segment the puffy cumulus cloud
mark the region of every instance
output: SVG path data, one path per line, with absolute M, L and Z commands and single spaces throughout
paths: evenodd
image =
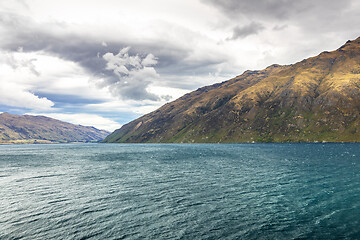
M 73 5 L 66 1 L 60 6 L 40 1 L 36 3 L 30 3 L 32 12 L 21 11 L 24 14 L 19 14 L 15 11 L 2 13 L 0 17 L 0 26 L 3 37 L 0 46 L 9 50 L 13 50 L 22 45 L 25 51 L 45 51 L 71 61 L 78 63 L 96 76 L 107 75 L 103 70 L 106 64 L 101 56 L 108 52 L 114 53 L 125 46 L 131 45 L 137 52 L 146 53 L 150 52 L 162 60 L 157 65 L 157 72 L 162 75 L 206 74 L 214 70 L 214 65 L 230 62 L 232 54 L 217 47 L 217 41 L 223 37 L 222 33 L 208 31 L 208 17 L 198 18 L 206 12 L 209 8 L 197 2 L 183 2 L 178 9 L 184 8 L 180 12 L 174 11 L 173 3 L 164 1 L 161 5 L 168 11 L 160 11 L 156 6 L 152 11 L 159 14 L 151 14 L 143 9 L 137 9 L 137 4 L 127 4 L 125 8 L 130 11 L 124 11 L 120 16 L 117 11 L 113 12 L 106 5 L 84 2 L 87 6 L 86 11 L 81 11 L 82 17 L 78 13 L 67 18 L 60 18 L 70 13 L 65 8 Z M 100 20 L 96 22 L 91 22 L 92 15 L 85 14 L 94 14 L 91 9 L 98 11 L 97 15 Z M 44 9 L 51 11 L 56 17 L 47 20 L 48 13 Z M 75 21 L 79 18 L 89 20 L 90 22 Z M 76 5 L 81 5 L 82 1 L 78 1 Z M 197 14 L 187 15 L 192 11 Z M 192 9 L 184 9 L 189 6 L 190 4 Z M 105 23 L 103 19 L 110 20 Z M 74 17 L 75 24 L 71 21 Z M 111 11 L 111 15 L 105 14 Z M 229 67 L 234 68 L 230 63 Z
M 155 65 L 158 63 L 157 59 L 154 55 L 150 53 L 150 54 L 147 55 L 141 62 L 142 65 L 146 67 L 146 66 L 150 66 Z
M 39 76 L 39 72 L 36 69 L 34 62 L 38 59 L 27 57 L 20 53 L 0 52 L 0 104 L 15 107 L 25 108 L 29 109 L 46 110 L 50 109 L 54 104 L 53 102 L 44 97 L 40 97 L 36 95 L 32 92 L 33 86 L 31 85 L 31 79 L 35 79 Z M 30 81 L 27 81 L 28 78 Z
M 121 127 L 122 125 L 111 119 L 103 117 L 97 114 L 75 113 L 42 113 L 34 112 L 32 113 L 28 113 L 26 114 L 35 115 L 40 115 L 45 116 L 74 124 L 76 124 L 86 126 L 93 126 L 99 129 L 104 130 L 110 131 L 110 132 Z
M 333 50 L 348 40 L 358 37 L 360 6 L 359 0 L 338 0 L 255 0 L 251 1 L 237 0 L 188 0 L 178 1 L 156 0 L 152 2 L 146 0 L 132 1 L 104 0 L 104 2 L 83 0 L 64 0 L 60 2 L 43 0 L 16 0 L 12 1 L 0 1 L 0 51 L 13 53 L 17 61 L 10 56 L 3 60 L 3 67 L 0 73 L 3 93 L 5 88 L 14 95 L 27 96 L 35 101 L 31 106 L 50 107 L 51 101 L 56 104 L 49 111 L 61 106 L 66 113 L 85 110 L 89 113 L 104 114 L 115 113 L 122 117 L 117 118 L 112 115 L 103 115 L 115 119 L 121 119 L 121 124 L 142 112 L 146 113 L 169 100 L 169 95 L 173 98 L 202 86 L 230 79 L 248 69 L 261 69 L 274 63 L 285 64 L 293 63 L 326 50 Z M 131 45 L 132 49 L 119 54 L 118 50 Z M 22 106 L 31 99 L 9 104 Z M 6 99 L 16 101 L 18 98 L 5 95 Z M 26 58 L 17 58 L 26 54 Z
M 129 51 L 130 47 L 127 47 L 120 50 L 119 53 L 115 55 L 109 52 L 103 55 L 103 58 L 106 62 L 106 70 L 111 70 L 117 77 L 117 79 L 106 79 L 101 81 L 97 86 L 103 87 L 107 87 L 114 97 L 115 96 L 125 99 L 142 100 L 148 100 L 159 101 L 160 97 L 148 91 L 147 89 L 150 84 L 159 79 L 159 75 L 153 66 L 157 64 L 157 59 L 152 53 L 143 58 L 138 55 L 129 56 Z

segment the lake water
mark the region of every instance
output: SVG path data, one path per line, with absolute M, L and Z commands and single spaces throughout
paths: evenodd
M 55 144 L 51 145 L 24 145 L 0 146 L 0 239 L 340 239 L 360 239 L 360 144 Z

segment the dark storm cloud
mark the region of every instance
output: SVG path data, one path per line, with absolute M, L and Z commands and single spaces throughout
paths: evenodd
M 236 18 L 239 16 L 258 17 L 266 19 L 273 19 L 284 20 L 289 19 L 295 17 L 299 14 L 302 14 L 316 10 L 319 16 L 328 13 L 326 12 L 337 11 L 347 8 L 351 2 L 351 0 L 345 0 L 341 1 L 335 0 L 253 0 L 249 1 L 245 0 L 224 0 L 220 1 L 216 0 L 203 0 L 204 4 L 205 3 L 211 4 L 218 8 L 222 11 L 228 16 L 232 18 Z
M 152 41 L 136 42 L 132 42 L 128 40 L 107 41 L 105 45 L 102 41 L 81 36 L 71 32 L 68 25 L 63 23 L 54 22 L 42 25 L 35 22 L 30 18 L 24 17 L 16 14 L 0 13 L 0 28 L 4 28 L 4 34 L 0 46 L 4 49 L 12 51 L 16 51 L 20 46 L 25 51 L 39 51 L 43 50 L 57 55 L 62 58 L 74 61 L 95 72 L 103 70 L 106 63 L 99 57 L 108 52 L 116 53 L 121 49 L 127 46 L 131 46 L 130 53 L 135 54 L 145 55 L 151 52 L 156 55 L 159 59 L 157 66 L 160 69 L 169 67 L 175 69 L 178 67 L 182 68 L 186 67 L 201 68 L 208 65 L 209 61 L 215 63 L 219 63 L 225 59 L 216 60 L 215 58 L 202 60 L 197 62 L 185 61 L 193 51 L 192 46 L 180 46 L 165 40 L 156 42 Z
M 220 1 L 214 0 L 203 0 L 203 2 L 212 4 L 217 7 L 230 17 L 235 17 L 235 18 L 241 14 L 252 16 L 258 16 L 282 19 L 286 18 L 291 15 L 294 10 L 299 11 L 307 7 L 302 5 L 301 0 L 297 1 L 289 0 L 254 0 L 250 1 L 242 0 L 224 0 Z
M 146 79 L 134 82 L 132 86 L 111 84 L 109 83 L 118 81 L 118 77 L 111 71 L 106 71 L 106 61 L 101 57 L 107 53 L 112 53 L 116 54 L 121 49 L 127 46 L 131 46 L 129 53 L 135 55 L 145 56 L 150 53 L 154 54 L 158 59 L 156 69 L 161 76 L 177 74 L 180 76 L 185 76 L 191 74 L 207 74 L 213 70 L 213 66 L 227 60 L 224 56 L 211 56 L 198 59 L 189 59 L 194 50 L 188 45 L 177 45 L 168 40 L 158 41 L 130 42 L 127 40 L 122 40 L 103 42 L 100 37 L 97 39 L 89 38 L 74 33 L 66 23 L 53 22 L 44 24 L 37 23 L 30 18 L 12 13 L 3 13 L 0 14 L 0 31 L 4 33 L 0 47 L 5 50 L 10 51 L 16 51 L 20 46 L 24 52 L 39 51 L 44 51 L 58 57 L 78 63 L 94 76 L 102 78 L 108 84 L 110 92 L 114 95 L 128 99 L 141 100 L 147 99 L 152 100 L 160 100 L 161 98 L 147 92 L 146 88 L 151 83 Z M 175 83 L 179 86 L 183 85 L 185 88 L 190 84 L 185 81 L 181 83 Z M 168 84 L 165 80 L 163 85 Z M 171 86 L 171 82 L 167 82 Z
M 93 72 L 97 73 L 101 72 L 101 69 L 105 66 L 104 62 L 98 59 L 97 52 L 102 50 L 103 48 L 99 42 L 95 42 L 88 39 L 84 39 L 80 38 L 74 34 L 67 33 L 67 25 L 54 22 L 49 25 L 41 25 L 34 22 L 31 18 L 27 18 L 19 15 L 2 13 L 0 16 L 0 25 L 4 28 L 6 34 L 0 46 L 4 49 L 10 51 L 16 51 L 20 46 L 24 52 L 39 51 L 45 51 L 51 53 L 64 59 L 80 63 L 80 64 Z
M 345 0 L 341 1 L 335 0 L 253 0 L 249 1 L 245 0 L 200 0 L 204 3 L 214 7 L 228 20 L 221 23 L 223 28 L 229 29 L 229 25 L 235 31 L 231 32 L 230 38 L 236 38 L 236 32 L 240 33 L 239 36 L 244 32 L 241 26 L 245 23 L 256 22 L 264 26 L 266 28 L 257 32 L 260 42 L 277 48 L 281 47 L 286 48 L 287 56 L 285 62 L 290 62 L 313 55 L 318 53 L 319 49 L 328 49 L 330 50 L 344 42 L 344 38 L 353 39 L 359 36 L 360 23 L 359 18 L 360 12 L 359 5 L 357 0 Z M 282 56 L 276 56 L 277 60 Z
M 233 30 L 233 34 L 231 38 L 228 38 L 228 40 L 235 40 L 240 38 L 244 38 L 250 35 L 258 34 L 261 30 L 265 29 L 263 25 L 259 23 L 255 22 L 251 22 L 250 24 L 243 26 L 236 26 Z

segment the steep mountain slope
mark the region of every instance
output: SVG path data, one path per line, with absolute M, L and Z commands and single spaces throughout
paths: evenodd
M 15 115 L 7 113 L 2 113 L 0 116 L 0 143 L 38 143 L 61 142 L 81 142 L 98 141 L 103 139 L 110 133 L 103 130 L 99 130 L 93 127 L 88 127 L 77 125 L 75 125 L 50 118 L 42 116 L 20 115 Z
M 272 142 L 314 142 L 318 141 L 345 142 L 360 141 L 360 38 L 353 41 L 349 41 L 337 50 L 330 52 L 323 52 L 318 56 L 306 59 L 295 64 L 285 66 L 273 65 L 261 71 L 246 71 L 241 75 L 225 82 L 201 88 L 163 106 L 157 110 L 127 124 L 107 137 L 103 142 Z

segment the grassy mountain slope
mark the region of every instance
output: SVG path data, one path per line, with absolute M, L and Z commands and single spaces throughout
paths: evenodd
M 93 127 L 87 127 L 68 123 L 42 116 L 20 115 L 15 115 L 7 113 L 2 113 L 0 116 L 0 143 L 39 143 L 62 142 L 81 142 L 98 141 L 104 139 L 109 133 L 103 130 L 99 130 Z
M 241 75 L 225 82 L 201 88 L 163 106 L 157 110 L 127 124 L 107 137 L 103 142 L 272 142 L 312 142 L 316 141 L 345 142 L 360 142 L 360 38 L 350 41 L 335 51 L 323 52 L 318 56 L 306 59 L 293 65 L 273 65 L 261 71 L 246 71 Z

